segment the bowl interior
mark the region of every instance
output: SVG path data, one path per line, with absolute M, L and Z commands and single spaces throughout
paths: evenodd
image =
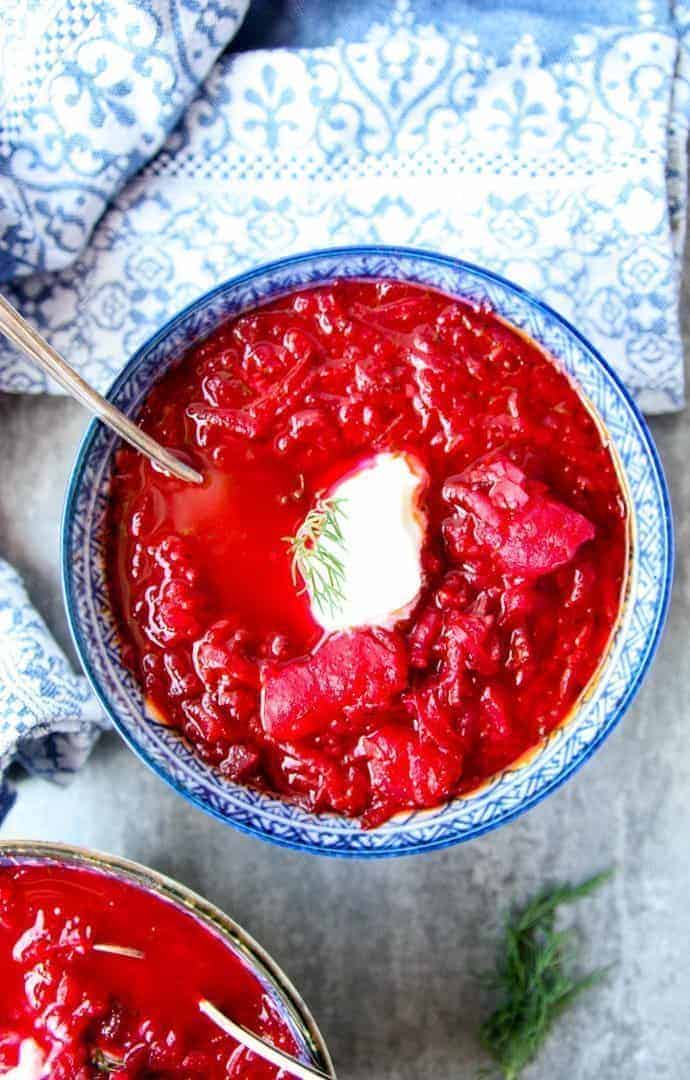
M 279 967 L 255 940 L 227 915 L 202 897 L 173 880 L 137 863 L 102 853 L 66 845 L 28 841 L 0 841 L 0 865 L 42 864 L 67 866 L 98 871 L 153 893 L 191 915 L 216 935 L 220 936 L 231 951 L 257 978 L 272 1001 L 277 1012 L 290 1028 L 299 1049 L 299 1058 L 307 1064 L 313 1064 L 331 1074 L 332 1062 L 320 1032 L 301 997 Z
M 361 856 L 401 854 L 445 846 L 488 831 L 536 803 L 582 764 L 618 721 L 638 687 L 657 644 L 667 607 L 672 565 L 671 522 L 663 473 L 646 426 L 621 383 L 587 342 L 559 316 L 519 288 L 487 272 L 454 259 L 405 249 L 360 248 L 319 252 L 289 258 L 231 280 L 188 307 L 139 350 L 113 385 L 108 397 L 127 414 L 135 416 L 152 385 L 193 342 L 208 335 L 219 323 L 273 296 L 301 286 L 338 277 L 390 277 L 424 284 L 492 309 L 543 347 L 574 380 L 595 408 L 610 435 L 627 485 L 635 545 L 623 614 L 605 661 L 573 716 L 524 759 L 476 791 L 433 810 L 404 813 L 374 831 L 364 831 L 356 822 L 331 815 L 315 816 L 286 801 L 232 783 L 199 760 L 180 735 L 146 717 L 142 691 L 120 662 L 117 628 L 109 606 L 103 540 L 111 464 L 117 438 L 96 421 L 86 432 L 71 478 L 63 523 L 63 580 L 67 610 L 76 648 L 103 707 L 135 752 L 168 783 L 200 807 L 235 826 L 281 844 L 324 853 Z

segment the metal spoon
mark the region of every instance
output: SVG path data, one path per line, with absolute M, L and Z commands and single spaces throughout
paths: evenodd
M 324 1072 L 314 1066 L 306 1066 L 284 1051 L 278 1049 L 257 1036 L 244 1027 L 231 1020 L 206 999 L 200 999 L 198 1008 L 203 1014 L 237 1042 L 280 1069 L 301 1080 L 334 1080 L 332 1074 Z
M 91 387 L 16 310 L 4 297 L 0 296 L 0 331 L 26 354 L 74 398 L 126 441 L 167 472 L 179 479 L 198 484 L 203 482 L 202 475 L 184 463 L 173 453 L 161 445 Z
M 301 1080 L 335 1080 L 334 1074 L 325 1072 L 315 1066 L 308 1066 L 300 1062 L 291 1055 L 260 1038 L 243 1026 L 234 1022 L 209 1001 L 202 997 L 198 1003 L 199 1011 L 218 1027 L 240 1044 L 280 1069 Z M 97 943 L 92 946 L 94 951 L 116 955 L 132 959 L 145 959 L 145 953 L 135 948 L 107 943 Z M 116 1067 L 125 1064 L 113 1058 L 111 1064 Z

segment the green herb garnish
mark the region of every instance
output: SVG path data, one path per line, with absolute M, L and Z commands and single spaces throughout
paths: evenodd
M 116 1073 L 125 1066 L 125 1062 L 121 1059 L 99 1048 L 94 1048 L 91 1055 L 91 1062 L 100 1072 L 110 1075 Z
M 318 499 L 315 507 L 310 510 L 294 537 L 284 537 L 292 556 L 292 577 L 295 584 L 299 573 L 312 600 L 322 612 L 335 615 L 344 603 L 345 566 L 336 549 L 345 550 L 345 543 L 340 521 L 345 517 L 343 507 L 344 499 Z
M 499 995 L 499 1005 L 480 1027 L 480 1041 L 495 1063 L 495 1070 L 484 1070 L 482 1075 L 489 1076 L 499 1071 L 506 1080 L 515 1080 L 537 1054 L 556 1019 L 585 990 L 600 981 L 606 970 L 602 969 L 577 977 L 570 970 L 575 957 L 574 932 L 555 930 L 555 918 L 558 907 L 589 895 L 612 875 L 607 870 L 576 886 L 566 885 L 543 890 L 522 909 L 512 912 L 508 918 L 496 970 L 485 978 L 485 984 Z

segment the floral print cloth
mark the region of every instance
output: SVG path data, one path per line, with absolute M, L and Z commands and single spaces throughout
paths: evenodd
M 618 370 L 643 409 L 674 410 L 683 403 L 682 356 L 678 317 L 680 257 L 684 233 L 690 3 L 661 0 L 586 0 L 570 7 L 552 0 L 478 3 L 474 0 L 340 0 L 301 0 L 279 6 L 256 0 L 247 15 L 247 0 L 5 0 L 0 28 L 0 282 L 6 295 L 95 386 L 105 390 L 130 354 L 187 301 L 243 268 L 300 250 L 364 242 L 406 244 L 457 255 L 504 274 L 533 291 L 573 322 Z M 82 679 L 73 676 L 9 567 L 0 568 L 0 774 L 14 757 L 41 773 L 63 777 L 79 764 L 101 721 Z M 3 340 L 0 344 L 0 389 L 35 392 L 57 390 Z

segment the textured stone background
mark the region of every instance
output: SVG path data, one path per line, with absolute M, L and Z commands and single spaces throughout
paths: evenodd
M 690 1075 L 690 964 L 690 744 L 690 420 L 687 412 L 651 423 L 670 482 L 677 529 L 678 563 L 670 618 L 657 660 L 643 689 L 621 726 L 579 774 L 529 814 L 478 841 L 439 853 L 368 864 L 343 862 L 286 851 L 238 834 L 185 803 L 138 762 L 116 735 L 104 737 L 88 766 L 67 791 L 30 778 L 21 781 L 18 801 L 1 834 L 72 842 L 126 855 L 178 878 L 222 906 L 265 945 L 303 992 L 325 1034 L 342 1080 L 471 1080 L 484 1062 L 475 1037 L 484 1006 L 473 974 L 490 964 L 502 915 L 510 898 L 523 898 L 549 879 L 577 879 L 615 863 L 615 881 L 572 914 L 588 926 L 587 961 L 614 965 L 606 983 L 588 995 L 558 1028 L 525 1080 L 679 1080 Z M 22 570 L 33 598 L 64 645 L 69 648 L 58 582 L 58 527 L 65 481 L 86 418 L 69 400 L 0 397 L 0 552 Z M 690 352 L 690 288 L 684 299 L 685 338 Z

